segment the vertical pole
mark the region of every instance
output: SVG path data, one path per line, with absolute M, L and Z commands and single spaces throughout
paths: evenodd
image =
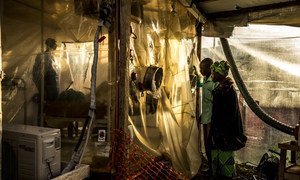
M 300 117 L 299 115 L 298 123 L 295 127 L 294 134 L 295 139 L 298 146 L 300 146 L 300 127 L 299 129 L 300 121 Z M 300 159 L 298 157 L 300 156 L 300 152 L 298 151 L 296 151 L 296 164 L 300 164 Z
M 119 81 L 118 82 L 118 102 L 117 106 L 119 123 L 118 127 L 127 130 L 127 126 L 128 118 L 128 110 L 129 104 L 128 106 L 129 86 L 129 50 L 128 52 L 129 46 L 130 28 L 131 6 L 131 0 L 119 0 L 120 2 L 120 7 L 118 15 L 119 15 L 118 30 L 119 40 L 118 38 L 119 44 L 119 55 L 117 61 L 118 61 L 117 65 L 118 77 Z
M 201 52 L 202 36 L 202 30 L 203 24 L 199 22 L 198 22 L 196 26 L 197 40 L 197 56 L 200 62 L 201 58 Z
M 196 50 L 199 61 L 201 61 L 201 52 L 202 34 L 202 23 L 197 23 L 196 29 L 197 33 L 197 45 Z M 200 116 L 200 114 L 202 107 L 201 100 L 200 87 L 197 87 L 196 90 L 196 119 L 197 121 Z M 201 142 L 202 138 L 202 134 L 200 120 L 198 123 L 199 136 L 198 140 L 199 139 L 200 151 L 202 154 L 202 144 Z
M 287 150 L 282 148 L 281 147 L 280 158 L 279 169 L 278 176 L 278 180 L 284 180 L 284 172 L 286 164 L 286 158 Z
M 0 106 L 0 179 L 2 179 L 2 91 L 1 82 L 3 77 L 2 62 L 2 44 L 1 37 L 2 39 L 1 34 L 2 30 L 1 29 L 3 18 L 2 20 L 3 14 L 3 6 L 4 4 L 2 0 L 0 2 L 0 103 L 1 101 Z
M 300 146 L 300 127 L 299 129 L 300 121 L 300 117 L 299 115 L 298 123 L 296 127 L 296 130 L 298 130 L 296 133 L 298 134 L 294 136 L 298 137 L 297 138 L 298 146 Z M 298 125 L 298 129 L 297 127 Z
M 115 125 L 116 119 L 116 88 L 117 84 L 116 75 L 116 16 L 112 16 L 112 22 L 111 27 L 108 33 L 108 59 L 109 77 L 108 79 L 110 87 L 109 97 L 110 99 L 109 103 L 110 102 L 108 110 L 109 111 L 108 124 L 108 131 L 109 129 L 108 137 L 108 141 L 110 141 L 112 148 L 114 145 L 115 139 L 116 135 L 114 130 L 116 129 L 116 123 Z M 111 164 L 115 166 L 115 154 L 111 154 Z M 116 7 L 112 5 L 112 10 L 114 15 L 116 15 Z M 115 169 L 112 165 L 111 173 L 115 171 Z
M 129 107 L 128 103 L 129 83 L 129 51 L 127 50 L 129 46 L 130 27 L 131 7 L 131 0 L 116 0 L 116 4 L 115 8 L 116 18 L 116 34 L 115 46 L 116 52 L 115 75 L 115 80 L 116 84 L 115 87 L 115 113 L 114 120 L 115 118 L 114 125 L 115 129 L 120 129 L 127 130 L 126 126 L 128 119 L 128 107 Z M 113 139 L 114 144 L 116 151 L 120 150 L 120 144 L 118 143 L 123 143 L 121 137 L 117 137 L 115 132 Z M 117 175 L 119 170 L 116 163 L 122 163 L 122 159 L 116 159 L 116 155 L 112 153 L 112 164 L 114 164 L 115 172 Z
M 41 62 L 41 81 L 40 104 L 39 103 L 40 112 L 39 123 L 37 123 L 41 126 L 44 126 L 44 88 L 45 84 L 44 79 L 45 65 L 44 54 L 43 56 L 44 48 L 44 14 L 44 0 L 41 0 L 41 51 L 42 55 Z
M 111 136 L 115 128 L 115 124 L 116 118 L 115 114 L 116 108 L 116 84 L 117 86 L 116 79 L 116 35 L 115 37 L 116 31 L 116 20 L 114 15 L 112 18 L 111 26 L 113 27 L 109 30 L 108 39 L 108 68 L 109 76 L 108 80 L 110 87 L 109 96 L 110 102 L 108 110 L 109 111 L 108 124 L 108 131 L 109 129 L 108 137 L 108 141 L 114 142 Z M 116 10 L 114 6 L 112 11 Z
M 27 119 L 27 86 L 25 81 L 21 79 L 24 86 L 23 88 L 24 94 L 23 92 L 24 100 L 24 124 L 27 125 L 28 124 Z
M 120 52 L 120 5 L 121 7 L 120 2 L 121 4 L 120 0 L 116 0 L 116 27 L 116 42 L 115 40 L 116 46 L 116 55 L 115 72 L 115 84 L 116 82 L 115 89 L 115 121 L 114 126 L 115 124 L 115 129 L 119 129 L 119 115 L 118 117 L 119 111 L 118 99 L 119 95 L 119 70 Z

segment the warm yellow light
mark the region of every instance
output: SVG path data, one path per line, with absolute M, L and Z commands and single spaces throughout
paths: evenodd
M 84 43 L 80 45 L 80 55 L 81 61 L 79 62 L 83 65 L 86 58 L 86 48 L 85 43 Z
M 248 46 L 246 46 L 241 43 L 239 43 L 235 40 L 230 40 L 230 44 L 234 46 L 238 49 L 240 49 L 248 53 L 254 57 L 264 61 L 274 66 L 279 69 L 283 70 L 289 73 L 290 74 L 297 76 L 300 76 L 300 66 L 299 64 L 291 63 L 287 62 L 282 59 L 278 58 L 255 49 Z
M 300 36 L 300 28 L 296 27 L 287 26 L 269 25 L 265 25 L 249 24 L 249 26 L 245 27 L 236 27 L 233 32 L 233 37 L 236 38 L 243 38 L 260 40 L 263 39 L 285 38 L 298 37 Z
M 148 49 L 150 65 L 154 65 L 156 63 L 155 60 L 154 51 L 153 53 L 154 49 L 154 45 L 153 40 L 150 34 L 147 34 L 148 45 L 149 44 L 151 44 L 151 48 L 149 45 Z
M 152 27 L 154 31 L 158 34 L 159 32 L 159 26 L 158 25 L 156 26 L 152 21 Z

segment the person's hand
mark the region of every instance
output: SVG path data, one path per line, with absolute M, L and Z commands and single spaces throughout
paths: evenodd
M 197 88 L 201 88 L 203 86 L 203 82 L 201 82 L 200 76 L 197 75 Z

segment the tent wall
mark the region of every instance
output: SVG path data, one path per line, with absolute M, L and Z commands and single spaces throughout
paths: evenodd
M 44 43 L 47 38 L 54 38 L 57 44 L 57 48 L 54 53 L 55 58 L 60 62 L 61 71 L 60 86 L 60 91 L 64 92 L 69 86 L 78 91 L 84 94 L 85 107 L 77 102 L 70 103 L 68 100 L 57 105 L 58 109 L 50 108 L 51 113 L 60 113 L 64 111 L 69 112 L 74 117 L 74 113 L 79 113 L 83 110 L 88 110 L 90 84 L 92 60 L 94 56 L 93 47 L 93 37 L 98 24 L 97 19 L 81 12 L 75 10 L 75 1 L 45 0 L 30 0 L 24 1 L 8 0 L 2 1 L 4 7 L 3 11 L 2 32 L 3 68 L 8 80 L 4 84 L 2 89 L 3 95 L 2 103 L 3 109 L 3 122 L 14 124 L 25 124 L 25 118 L 28 125 L 38 125 L 38 103 L 35 98 L 38 92 L 38 90 L 33 81 L 32 71 L 37 55 L 45 50 Z M 109 70 L 108 53 L 108 42 L 107 29 L 103 28 L 102 35 L 106 35 L 106 39 L 99 46 L 98 57 L 98 65 L 96 89 L 97 109 L 97 116 L 95 128 L 109 129 L 106 125 L 108 117 L 106 112 L 109 106 L 109 97 L 111 85 L 108 74 Z M 67 138 L 67 129 L 68 123 L 75 119 L 79 121 L 79 128 L 87 115 L 87 113 L 78 114 L 78 118 L 74 118 L 59 114 L 65 126 L 58 123 L 52 123 L 46 119 L 51 119 L 49 111 L 45 111 L 45 121 L 47 121 L 47 125 L 53 128 L 61 128 L 63 133 L 62 137 Z M 73 148 L 69 145 L 62 144 L 62 161 L 69 161 L 70 157 L 72 153 L 68 152 L 68 147 L 72 152 Z M 83 163 L 91 164 L 92 158 L 97 155 L 96 151 L 90 150 L 83 159 Z M 13 79 L 19 79 L 26 84 L 26 95 L 23 93 L 24 87 L 19 85 L 15 86 Z M 93 143 L 97 141 L 93 136 Z M 115 51 L 116 47 L 111 49 Z M 75 137 L 75 131 L 72 136 Z M 26 105 L 26 111 L 24 105 Z
M 24 124 L 23 109 L 24 101 L 27 101 L 27 114 L 28 124 L 36 124 L 36 104 L 32 103 L 31 98 L 38 92 L 32 80 L 32 68 L 34 64 L 36 56 L 45 49 L 44 42 L 47 38 L 54 38 L 57 42 L 58 47 L 55 53 L 57 58 L 61 61 L 63 82 L 61 82 L 61 90 L 65 89 L 69 86 L 71 79 L 67 61 L 67 54 L 73 57 L 73 62 L 78 61 L 74 57 L 78 55 L 80 64 L 80 58 L 86 57 L 85 65 L 89 63 L 92 52 L 85 49 L 91 45 L 82 45 L 86 42 L 91 42 L 97 25 L 97 20 L 81 13 L 77 12 L 73 1 L 52 1 L 46 0 L 21 2 L 21 1 L 8 0 L 3 2 L 3 24 L 2 28 L 3 54 L 3 68 L 8 79 L 12 79 L 19 78 L 26 83 L 26 98 L 21 91 L 13 93 L 5 93 L 9 96 L 4 96 L 4 100 L 6 104 L 4 109 L 5 119 L 10 120 L 14 119 L 14 123 L 19 123 Z M 101 46 L 99 62 L 101 71 L 97 71 L 97 87 L 105 81 L 104 88 L 108 87 L 107 81 L 108 75 L 108 63 L 107 59 L 108 55 L 107 40 Z M 81 90 L 87 92 L 88 83 L 89 74 L 85 79 L 75 76 L 76 82 L 82 83 Z M 85 66 L 81 66 L 81 70 L 77 68 L 72 71 L 83 75 L 85 71 L 90 72 Z M 106 29 L 101 33 L 107 34 Z M 45 4 L 42 6 L 42 1 Z
M 261 108 L 271 116 L 275 118 L 281 122 L 289 125 L 295 127 L 299 120 L 300 114 L 299 108 L 300 104 L 299 51 L 299 45 L 298 47 L 300 28 L 273 26 L 269 27 L 265 26 L 256 25 L 243 28 L 236 28 L 234 32 L 234 36 L 229 39 L 231 50 L 241 76 L 250 94 L 259 104 Z M 269 149 L 279 151 L 278 146 L 278 142 L 294 140 L 294 137 L 281 132 L 264 123 L 261 119 L 256 116 L 249 107 L 240 92 L 239 97 L 240 109 L 243 116 L 243 123 L 245 132 L 248 138 L 247 144 L 245 148 L 236 152 L 236 157 L 239 162 L 245 162 L 249 161 L 253 163 L 257 164 L 265 152 Z M 213 38 L 203 37 L 202 59 L 208 57 L 218 61 L 226 60 L 218 38 Z

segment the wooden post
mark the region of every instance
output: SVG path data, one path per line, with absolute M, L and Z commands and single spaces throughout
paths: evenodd
M 201 60 L 201 51 L 202 35 L 202 30 L 203 24 L 199 22 L 198 23 L 196 26 L 197 38 L 198 43 L 197 41 L 197 56 L 199 59 L 200 62 Z
M 296 130 L 294 137 L 295 135 L 296 142 L 297 140 L 297 145 L 300 146 L 300 127 L 299 129 L 300 121 L 300 117 L 299 115 L 298 123 L 295 128 L 295 132 Z M 296 158 L 296 163 L 299 164 L 300 164 L 300 159 Z M 296 152 L 296 157 L 299 157 L 300 153 L 300 152 Z
M 108 35 L 108 73 L 109 75 L 108 79 L 108 83 L 110 86 L 109 92 L 109 96 L 110 102 L 109 100 L 108 115 L 108 140 L 111 144 L 111 148 L 113 148 L 116 136 L 115 135 L 114 131 L 116 128 L 116 103 L 117 101 L 116 96 L 117 88 L 116 57 L 116 51 L 117 47 L 116 40 L 116 6 L 112 6 L 112 10 L 111 27 L 109 30 Z M 110 171 L 113 174 L 115 171 L 115 154 L 111 154 L 110 163 L 112 165 Z
M 111 136 L 115 128 L 116 116 L 116 88 L 117 84 L 116 73 L 116 35 L 115 37 L 116 31 L 116 26 L 115 19 L 113 16 L 112 21 L 111 27 L 112 27 L 108 33 L 108 73 L 109 71 L 108 83 L 110 86 L 109 95 L 110 103 L 108 109 L 108 126 L 107 128 L 109 132 L 108 135 L 108 141 L 113 141 L 113 136 Z M 115 11 L 115 9 L 112 10 Z
M 111 80 L 113 80 L 113 85 L 111 89 L 111 104 L 110 108 L 111 122 L 111 132 L 114 133 L 110 142 L 114 142 L 115 149 L 119 149 L 120 145 L 121 139 L 116 139 L 118 138 L 114 132 L 115 129 L 120 129 L 127 130 L 126 125 L 127 127 L 128 115 L 128 109 L 129 77 L 129 51 L 127 50 L 129 46 L 130 28 L 131 4 L 131 0 L 116 0 L 115 7 L 115 23 L 113 32 L 110 33 L 109 49 L 110 53 L 109 57 L 110 65 L 110 70 Z M 113 165 L 113 169 L 110 171 L 114 174 L 118 174 L 118 169 L 116 165 L 120 160 L 116 159 L 114 154 L 112 154 L 111 163 Z M 112 37 L 116 35 L 116 38 Z
M 300 145 L 300 127 L 299 129 L 300 121 L 300 115 L 298 121 L 297 127 L 298 126 L 297 130 L 299 131 L 295 133 L 297 133 L 297 135 L 295 135 L 297 138 L 297 142 L 299 147 Z
M 281 149 L 280 156 L 279 172 L 278 176 L 278 180 L 283 180 L 284 178 L 284 173 L 286 162 L 286 154 L 287 150 L 285 149 Z
M 118 128 L 123 128 L 121 129 L 127 130 L 127 124 L 128 118 L 128 110 L 129 104 L 128 106 L 129 90 L 129 46 L 130 28 L 131 6 L 131 0 L 117 0 L 120 1 L 120 7 L 118 15 L 118 22 L 117 20 L 118 26 L 118 36 L 117 40 L 119 43 L 118 51 L 119 55 L 117 55 L 117 62 L 118 84 L 118 96 L 117 107 L 118 114 L 117 120 L 118 118 L 118 125 L 117 123 Z

